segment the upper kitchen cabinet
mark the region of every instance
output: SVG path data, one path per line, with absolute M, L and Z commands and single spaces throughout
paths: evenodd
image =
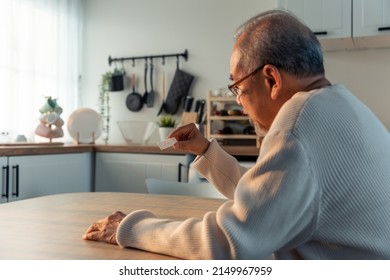
M 324 51 L 344 50 L 368 48 L 390 47 L 390 7 L 390 0 L 293 0 L 278 0 L 278 8 L 286 9 L 292 12 L 311 28 L 320 41 Z
M 328 51 L 342 49 L 353 49 L 354 47 L 351 30 L 351 0 L 278 0 L 278 7 L 284 9 L 291 11 L 307 25 L 308 25 L 317 36 L 324 50 Z
M 352 31 L 356 48 L 365 48 L 388 47 L 390 46 L 390 0 L 353 0 L 353 29 Z

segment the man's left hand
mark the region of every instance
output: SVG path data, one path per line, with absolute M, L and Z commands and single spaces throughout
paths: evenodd
M 92 224 L 86 231 L 82 237 L 85 240 L 101 241 L 117 245 L 116 236 L 117 229 L 120 223 L 126 215 L 120 211 L 116 211 L 110 215 Z

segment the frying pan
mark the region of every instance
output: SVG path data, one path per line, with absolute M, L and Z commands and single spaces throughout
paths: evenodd
M 147 107 L 153 107 L 154 105 L 154 101 L 155 93 L 153 87 L 153 61 L 151 57 L 150 66 L 150 82 L 151 88 L 150 92 L 148 92 L 146 103 L 147 103 Z
M 132 89 L 133 89 L 132 93 L 129 94 L 126 99 L 126 105 L 129 110 L 133 112 L 137 112 L 141 110 L 143 106 L 144 102 L 143 103 L 143 98 L 140 94 L 135 91 L 135 84 L 136 82 L 135 75 L 133 72 L 132 79 Z

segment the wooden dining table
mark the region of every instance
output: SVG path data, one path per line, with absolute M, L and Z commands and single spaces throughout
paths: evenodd
M 160 218 L 169 218 L 177 220 L 183 220 L 190 217 L 202 217 L 206 212 L 215 210 L 225 201 L 220 199 L 204 198 L 185 196 L 160 195 L 133 193 L 92 192 L 88 193 L 73 193 L 53 195 L 0 204 L 0 259 L 15 260 L 96 260 L 108 259 L 149 260 L 174 259 L 172 257 L 130 248 L 122 248 L 116 245 L 99 242 L 83 240 L 82 235 L 91 223 L 103 218 L 117 210 L 127 213 L 140 209 L 148 209 L 154 211 Z

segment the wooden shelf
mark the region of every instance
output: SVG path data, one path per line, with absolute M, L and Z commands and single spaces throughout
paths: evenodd
M 206 110 L 206 117 L 207 121 L 206 132 L 206 138 L 213 138 L 219 140 L 257 140 L 255 145 L 249 146 L 259 148 L 259 144 L 260 142 L 257 135 L 239 134 L 224 134 L 216 133 L 215 129 L 213 129 L 213 123 L 216 122 L 229 122 L 232 124 L 245 126 L 247 121 L 249 125 L 249 117 L 245 115 L 226 115 L 228 116 L 214 115 L 213 112 L 213 108 L 215 105 L 215 103 L 220 103 L 223 107 L 228 106 L 228 107 L 236 105 L 236 98 L 233 96 L 219 97 L 221 96 L 213 96 L 210 90 L 207 97 Z

